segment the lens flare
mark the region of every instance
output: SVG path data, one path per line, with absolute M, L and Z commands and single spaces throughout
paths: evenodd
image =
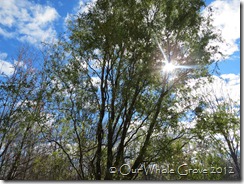
M 168 73 L 174 72 L 172 71 L 176 68 L 175 67 L 172 63 L 166 63 L 163 67 L 163 71 L 164 71 Z
M 163 49 L 158 41 L 157 37 L 155 35 L 155 39 L 158 46 L 164 58 L 165 59 L 161 62 L 165 64 L 164 65 L 162 68 L 162 71 L 168 73 L 168 74 L 172 73 L 175 69 L 185 70 L 190 69 L 197 69 L 200 67 L 197 65 L 177 65 L 177 61 L 176 63 L 174 62 L 172 63 L 169 58 L 168 59 Z

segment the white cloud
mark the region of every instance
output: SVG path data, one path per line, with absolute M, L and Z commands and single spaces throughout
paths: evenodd
M 16 67 L 18 68 L 22 68 L 27 69 L 27 68 L 26 64 L 22 61 L 20 61 L 14 60 L 13 63 L 8 62 L 7 59 L 8 54 L 6 53 L 1 53 L 0 51 L 0 76 L 3 75 L 11 76 L 14 72 Z
M 21 67 L 22 68 L 27 69 L 27 65 L 22 61 L 18 61 L 14 60 L 14 66 L 15 66 L 19 68 Z
M 226 87 L 226 92 L 228 92 L 230 96 L 230 98 L 236 102 L 238 102 L 240 105 L 240 75 L 232 74 L 223 74 L 222 76 L 221 74 L 221 79 L 222 77 L 225 81 Z M 223 93 L 225 89 L 223 89 L 222 92 Z
M 91 79 L 93 80 L 91 81 L 93 85 L 94 86 L 99 87 L 101 83 L 101 79 L 98 77 L 92 77 Z
M 91 9 L 95 4 L 97 0 L 90 0 L 86 1 L 82 0 L 79 0 L 78 2 L 73 9 L 73 13 L 74 15 L 78 15 L 80 13 L 88 13 L 90 7 Z M 64 19 L 64 29 L 66 30 L 69 20 L 73 20 L 71 19 L 75 17 L 70 14 L 68 12 L 66 16 Z
M 85 3 L 84 2 L 83 0 L 80 0 L 79 3 L 78 9 L 79 8 L 77 11 L 79 13 L 84 13 L 82 12 L 87 13 L 88 13 L 90 7 L 91 9 L 95 4 L 97 1 L 98 0 L 90 0 Z
M 15 34 L 14 33 L 10 33 L 0 27 L 0 35 L 2 35 L 7 38 L 13 38 Z
M 67 13 L 66 17 L 64 19 L 64 25 L 66 26 L 68 23 L 70 19 L 71 21 L 72 15 L 68 13 Z
M 240 37 L 240 1 L 238 0 L 214 0 L 208 7 L 212 7 L 213 13 L 213 25 L 216 29 L 216 32 L 220 32 L 223 39 L 224 43 L 218 42 L 212 42 L 211 45 L 218 46 L 220 47 L 220 50 L 226 57 L 227 58 L 233 54 L 234 52 L 239 51 L 239 45 L 237 41 Z M 206 14 L 206 11 L 202 12 Z M 215 58 L 218 57 L 216 54 Z
M 214 82 L 207 85 L 208 88 L 212 89 L 219 98 L 223 98 L 225 100 L 229 98 L 234 101 L 238 103 L 240 103 L 240 76 L 235 74 L 224 74 L 219 77 L 215 76 L 214 77 Z
M 224 74 L 219 77 L 217 76 L 212 76 L 214 81 L 210 82 L 209 82 L 207 78 L 204 77 L 199 79 L 191 79 L 187 82 L 186 87 L 188 87 L 193 90 L 191 90 L 187 95 L 185 92 L 181 93 L 177 93 L 177 97 L 180 101 L 171 109 L 178 111 L 176 112 L 181 112 L 186 110 L 188 107 L 192 110 L 194 110 L 198 105 L 201 100 L 206 101 L 215 107 L 219 104 L 223 103 L 228 102 L 233 105 L 233 101 L 236 104 L 240 105 L 240 75 L 232 74 Z
M 14 37 L 23 42 L 28 42 L 32 44 L 38 44 L 42 41 L 53 41 L 56 35 L 56 32 L 53 27 L 53 23 L 59 16 L 56 10 L 50 6 L 46 6 L 38 4 L 34 4 L 34 3 L 27 0 L 20 0 L 22 1 L 14 0 L 1 0 L 0 3 L 0 35 L 9 38 L 14 38 Z
M 241 83 L 240 82 L 240 76 L 235 74 L 222 74 L 221 77 L 222 78 L 226 80 L 229 84 L 234 85 Z
M 7 53 L 1 53 L 0 51 L 0 76 L 3 75 L 7 75 L 9 76 L 13 74 L 14 72 L 14 65 L 4 60 L 7 58 L 7 55 L 8 57 Z
M 204 96 L 204 95 L 208 97 L 209 99 L 214 101 L 216 96 L 219 99 L 228 100 L 228 98 L 229 98 L 234 101 L 240 103 L 240 76 L 235 74 L 224 74 L 219 77 L 217 76 L 213 76 L 213 82 L 211 83 L 208 82 L 204 85 L 200 86 L 200 88 L 196 90 L 196 94 L 199 95 Z M 207 81 L 206 78 L 201 79 Z
M 3 73 L 3 75 L 8 75 L 9 76 L 13 74 L 14 72 L 14 66 L 10 63 L 6 61 L 0 59 L 0 77 Z

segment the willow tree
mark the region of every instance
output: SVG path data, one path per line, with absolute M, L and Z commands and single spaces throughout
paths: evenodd
M 182 110 L 184 110 L 186 115 L 183 120 L 183 124 L 184 128 L 189 130 L 189 136 L 192 137 L 188 145 L 184 147 L 183 151 L 185 156 L 181 156 L 185 159 L 184 163 L 186 163 L 193 168 L 217 168 L 225 170 L 220 172 L 216 175 L 200 175 L 186 176 L 190 179 L 226 180 L 235 179 L 240 179 L 240 97 L 234 94 L 233 86 L 230 87 L 230 81 L 224 79 L 216 76 L 212 76 L 210 81 L 206 77 L 189 80 L 185 88 L 191 88 L 191 92 L 186 94 L 185 91 L 179 92 L 177 98 L 180 103 L 176 106 L 180 106 Z
M 40 111 L 41 113 L 41 99 L 39 96 L 38 90 L 40 83 L 40 71 L 34 68 L 34 63 L 37 63 L 38 59 L 37 54 L 27 47 L 21 47 L 18 52 L 17 59 L 13 61 L 13 73 L 10 75 L 1 75 L 0 78 L 0 147 L 0 178 L 8 180 L 19 179 L 26 179 L 29 171 L 33 168 L 33 159 L 35 158 L 34 149 L 40 140 L 40 131 L 36 122 L 41 119 Z
M 150 148 L 156 128 L 167 137 L 166 129 L 177 123 L 177 115 L 172 118 L 168 117 L 169 113 L 174 114 L 175 112 L 169 110 L 170 106 L 174 105 L 174 90 L 182 86 L 187 78 L 198 77 L 207 74 L 207 66 L 212 63 L 210 59 L 211 53 L 216 51 L 216 48 L 209 47 L 208 42 L 216 36 L 211 32 L 210 19 L 202 16 L 200 12 L 205 2 L 201 0 L 174 1 L 160 0 L 156 1 L 150 0 L 140 1 L 132 0 L 128 1 L 118 0 L 99 0 L 85 12 L 81 13 L 70 20 L 68 38 L 59 42 L 55 47 L 48 63 L 47 72 L 51 84 L 48 89 L 50 109 L 55 115 L 54 129 L 52 134 L 46 136 L 49 140 L 56 143 L 64 151 L 77 175 L 77 179 L 133 179 L 137 177 L 131 173 L 126 176 L 110 173 L 110 167 L 118 168 L 124 163 L 130 163 L 132 168 L 138 168 L 143 162 L 150 163 L 150 157 L 156 156 Z M 66 145 L 73 145 L 73 151 Z
M 197 122 L 195 132 L 197 133 L 200 140 L 208 140 L 213 143 L 208 145 L 208 149 L 214 149 L 222 158 L 226 159 L 226 165 L 228 166 L 227 177 L 234 179 L 240 179 L 241 175 L 240 164 L 240 104 L 229 96 L 227 89 L 225 92 L 226 96 L 218 94 L 211 94 L 203 96 L 203 102 L 195 109 Z

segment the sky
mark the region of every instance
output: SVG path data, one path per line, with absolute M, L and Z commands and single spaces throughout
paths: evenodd
M 79 11 L 86 11 L 85 4 L 89 1 L 85 0 L 0 0 L 0 74 L 3 73 L 9 75 L 13 74 L 12 64 L 13 66 L 13 61 L 16 57 L 18 49 L 23 45 L 27 44 L 34 47 L 38 48 L 41 42 L 54 42 L 58 37 L 58 36 L 66 31 L 66 22 L 70 15 L 75 14 Z M 213 20 L 213 24 L 217 30 L 221 33 L 224 43 L 216 42 L 211 44 L 220 46 L 220 50 L 227 56 L 223 59 L 218 63 L 219 68 L 220 78 L 226 81 L 226 85 L 228 85 L 232 88 L 229 84 L 231 80 L 235 80 L 236 89 L 240 88 L 240 0 L 207 0 L 206 4 L 214 9 Z M 205 10 L 203 8 L 202 13 L 204 14 Z

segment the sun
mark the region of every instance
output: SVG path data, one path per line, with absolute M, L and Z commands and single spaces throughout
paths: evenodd
M 167 62 L 163 67 L 163 69 L 162 67 L 163 71 L 167 72 L 168 73 L 174 72 L 172 71 L 176 68 L 175 67 L 172 63 Z

